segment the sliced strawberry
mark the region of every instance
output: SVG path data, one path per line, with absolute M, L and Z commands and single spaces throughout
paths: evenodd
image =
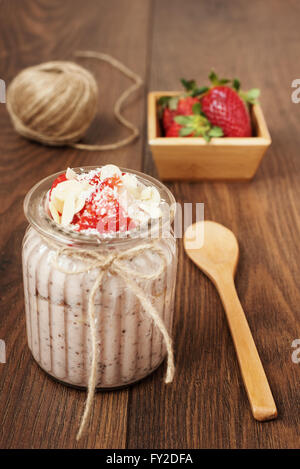
M 128 230 L 133 228 L 132 224 L 132 220 L 126 214 L 125 210 L 117 203 L 114 212 L 110 214 L 105 215 L 99 218 L 96 228 L 101 234 L 105 233 L 118 232 L 124 232 Z
M 79 231 L 90 229 L 95 229 L 102 233 L 108 233 L 123 232 L 128 230 L 134 228 L 134 224 L 131 218 L 127 216 L 126 210 L 120 206 L 114 189 L 122 183 L 119 176 L 113 176 L 101 181 L 101 171 L 88 181 L 90 185 L 94 186 L 94 190 L 82 209 L 74 215 L 71 224 L 76 225 L 76 230 Z M 59 184 L 67 180 L 65 172 L 55 179 L 50 190 L 50 196 L 53 189 Z
M 112 177 L 106 178 L 102 183 L 102 188 L 104 188 L 106 186 L 111 188 L 112 189 L 117 186 L 121 185 L 122 183 L 122 182 L 119 176 L 114 176 Z
M 120 205 L 113 190 L 120 180 L 117 176 L 116 177 L 108 178 L 99 184 L 86 203 L 82 210 L 74 216 L 72 224 L 77 225 L 77 230 L 80 231 L 88 229 L 97 229 L 101 234 L 108 233 L 123 232 L 133 227 L 133 223 L 130 217 L 128 217 L 125 210 Z M 92 181 L 97 185 L 96 184 L 96 180 Z

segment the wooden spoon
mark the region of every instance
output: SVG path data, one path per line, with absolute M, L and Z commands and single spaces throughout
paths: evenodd
M 259 356 L 246 318 L 235 289 L 234 278 L 239 255 L 238 243 L 234 234 L 228 229 L 222 225 L 211 221 L 204 221 L 190 226 L 186 231 L 184 237 L 184 246 L 187 254 L 196 265 L 212 280 L 220 295 L 226 314 L 238 359 L 243 379 L 254 418 L 261 421 L 277 418 L 277 409 Z M 201 234 L 204 226 L 204 242 L 201 246 Z

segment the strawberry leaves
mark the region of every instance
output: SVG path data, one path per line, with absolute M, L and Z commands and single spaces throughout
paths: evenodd
M 168 104 L 171 98 L 170 96 L 161 96 L 158 100 L 158 102 L 157 102 L 159 106 L 166 107 Z
M 213 86 L 218 86 L 230 83 L 231 80 L 224 78 L 222 78 L 220 79 L 213 70 L 212 70 L 210 74 L 209 75 L 209 79 L 211 82 Z
M 202 86 L 204 87 L 196 88 L 194 89 L 191 95 L 194 97 L 202 95 L 208 91 L 210 89 L 206 86 Z
M 178 106 L 178 102 L 180 98 L 179 96 L 163 96 L 159 98 L 157 102 L 158 106 L 158 116 L 160 120 L 163 116 L 163 113 L 166 108 L 176 111 Z
M 256 103 L 258 98 L 260 95 L 260 90 L 257 88 L 253 88 L 246 92 L 244 92 L 240 91 L 239 94 L 243 100 L 247 103 L 254 104 Z
M 245 102 L 251 104 L 255 104 L 260 94 L 260 90 L 258 88 L 254 88 L 246 92 L 240 91 L 241 85 L 240 81 L 236 78 L 232 80 L 226 79 L 225 78 L 219 79 L 219 78 L 213 70 L 212 70 L 209 76 L 209 78 L 213 86 L 222 86 L 222 85 L 231 83 L 231 87 L 236 91 Z
M 187 80 L 183 78 L 180 79 L 180 80 L 183 86 L 186 90 L 188 92 L 189 92 L 195 89 L 197 85 L 196 84 L 195 80 Z
M 193 105 L 192 110 L 193 114 L 199 115 L 203 115 L 205 117 L 202 111 L 201 104 L 202 103 L 198 102 Z
M 239 80 L 235 78 L 234 78 L 232 82 L 232 86 L 234 90 L 238 92 L 240 88 L 241 85 Z
M 222 137 L 223 133 L 221 127 L 212 126 L 202 111 L 200 100 L 192 105 L 191 115 L 178 115 L 174 117 L 174 122 L 180 125 L 179 136 L 184 137 L 192 136 L 197 137 L 203 137 L 208 143 L 212 137 Z M 158 102 L 161 111 L 167 107 L 171 110 L 178 111 L 178 103 L 181 98 L 180 96 L 175 96 L 173 97 L 161 97 Z M 194 85 L 194 80 L 189 81 L 185 81 L 186 87 L 191 89 Z
M 203 137 L 208 143 L 212 137 L 223 137 L 223 132 L 221 128 L 216 126 L 212 127 L 210 122 L 208 120 L 204 115 L 201 109 L 201 103 L 196 103 L 193 107 L 194 115 L 184 116 L 176 116 L 174 119 L 175 122 L 182 126 L 179 132 L 179 136 L 182 137 L 192 136 L 197 137 Z
M 188 116 L 175 116 L 174 121 L 182 126 L 178 134 L 182 137 L 192 135 L 196 137 L 201 137 L 208 134 L 210 127 L 207 119 L 202 116 L 198 115 L 192 115 Z
M 247 103 L 254 104 L 257 100 L 260 94 L 260 90 L 257 88 L 253 88 L 246 92 L 241 91 L 241 85 L 240 81 L 236 78 L 232 80 L 225 78 L 219 78 L 217 74 L 212 70 L 209 75 L 209 79 L 211 82 L 213 87 L 217 86 L 230 85 Z M 195 80 L 187 80 L 182 78 L 180 81 L 186 90 L 186 94 L 194 97 L 196 96 L 200 96 L 206 93 L 210 88 L 206 86 L 198 87 Z
M 177 110 L 178 104 L 180 97 L 178 96 L 173 96 L 175 97 L 170 97 L 170 99 L 168 103 L 168 106 L 170 110 Z
M 214 126 L 210 129 L 209 134 L 210 135 L 208 136 L 217 138 L 219 137 L 223 137 L 224 133 L 223 135 L 223 131 L 220 127 L 216 126 Z
M 193 97 L 199 96 L 203 94 L 209 90 L 210 89 L 206 86 L 201 87 L 199 88 L 196 83 L 195 80 L 186 80 L 182 78 L 180 81 L 186 90 L 187 94 Z

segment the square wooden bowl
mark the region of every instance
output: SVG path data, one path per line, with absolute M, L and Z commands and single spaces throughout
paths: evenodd
M 208 143 L 202 138 L 189 138 L 185 137 L 171 138 L 163 137 L 157 114 L 157 101 L 162 96 L 177 96 L 180 92 L 149 92 L 148 97 L 148 140 L 161 180 L 250 180 L 255 174 L 264 154 L 271 143 L 271 138 L 260 105 L 255 103 L 250 109 L 254 136 L 247 138 L 214 138 Z

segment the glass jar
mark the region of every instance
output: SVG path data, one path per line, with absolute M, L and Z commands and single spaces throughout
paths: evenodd
M 144 293 L 161 318 L 169 334 L 172 330 L 173 313 L 177 260 L 176 241 L 171 229 L 154 230 L 156 251 L 150 243 L 146 249 L 142 249 L 143 244 L 150 242 L 144 231 L 135 236 L 107 239 L 76 233 L 55 223 L 44 211 L 45 196 L 58 173 L 48 177 L 37 184 L 29 191 L 24 202 L 24 210 L 29 223 L 23 242 L 23 271 L 27 335 L 29 347 L 36 362 L 51 376 L 66 384 L 86 388 L 89 380 L 92 357 L 91 332 L 88 311 L 91 292 L 102 270 L 103 276 L 95 292 L 93 300 L 95 319 L 95 335 L 97 347 L 96 388 L 113 388 L 128 385 L 143 378 L 154 371 L 162 362 L 167 354 L 162 334 L 142 306 L 135 292 L 130 286 L 134 282 Z M 82 268 L 85 262 L 79 257 L 65 255 L 68 248 L 107 259 L 112 256 L 124 255 L 122 266 L 129 269 L 128 282 L 107 265 L 106 269 L 91 265 L 88 270 Z M 175 201 L 171 193 L 163 184 L 149 176 L 132 170 L 121 169 L 134 175 L 146 185 L 154 185 L 159 191 L 162 199 L 168 207 L 175 207 Z M 96 167 L 87 167 L 74 170 L 78 172 L 85 172 Z

